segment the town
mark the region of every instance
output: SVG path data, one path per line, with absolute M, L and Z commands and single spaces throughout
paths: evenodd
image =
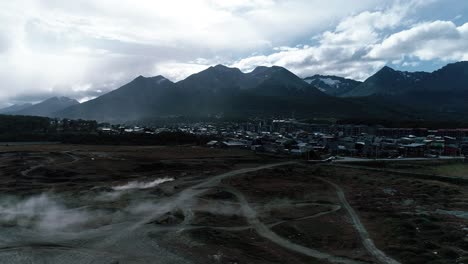
M 159 127 L 150 127 L 115 125 L 102 123 L 97 126 L 98 133 L 107 134 L 157 134 L 163 132 L 181 132 L 213 139 L 206 143 L 206 146 L 216 148 L 239 148 L 250 149 L 258 153 L 265 153 L 294 156 L 306 159 L 317 159 L 328 156 L 358 157 L 365 158 L 416 158 L 420 157 L 433 158 L 444 156 L 456 157 L 468 155 L 468 128 L 450 129 L 404 128 L 389 128 L 379 125 L 325 124 L 304 123 L 293 119 L 259 119 L 246 122 L 239 122 L 187 123 L 167 125 Z
M 35 117 L 13 117 L 3 116 L 0 132 L 0 141 L 3 145 L 15 142 L 45 142 L 49 141 L 78 144 L 137 144 L 142 145 L 175 144 L 194 144 L 214 148 L 225 148 L 248 149 L 259 154 L 267 154 L 293 157 L 310 160 L 334 157 L 346 157 L 376 159 L 459 157 L 468 156 L 468 128 L 453 128 L 435 129 L 415 127 L 411 128 L 405 127 L 397 128 L 380 125 L 345 124 L 326 122 L 302 122 L 292 118 L 285 119 L 273 118 L 254 118 L 247 121 L 232 121 L 176 122 L 145 125 L 111 124 L 85 120 L 58 119 Z

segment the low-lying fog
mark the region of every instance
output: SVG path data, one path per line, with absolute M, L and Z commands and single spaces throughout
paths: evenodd
M 15 226 L 49 232 L 58 231 L 76 231 L 76 228 L 89 226 L 90 224 L 98 222 L 99 219 L 108 219 L 110 217 L 114 220 L 118 220 L 118 218 L 142 210 L 133 210 L 143 205 L 148 206 L 149 201 L 131 202 L 126 206 L 118 208 L 106 209 L 98 209 L 100 203 L 107 202 L 115 202 L 125 195 L 130 195 L 133 190 L 154 188 L 163 183 L 173 181 L 175 178 L 159 178 L 149 182 L 132 181 L 124 185 L 111 187 L 111 190 L 94 193 L 94 197 L 88 194 L 80 197 L 69 197 L 46 193 L 39 195 L 29 197 L 21 198 L 9 196 L 0 198 L 0 223 L 4 226 Z
M 162 256 L 167 260 L 163 263 L 185 263 L 185 261 L 158 246 L 156 241 L 148 238 L 149 229 L 154 228 L 141 221 L 148 215 L 161 209 L 160 199 L 164 199 L 151 189 L 165 182 L 173 181 L 175 178 L 160 178 L 147 182 L 134 181 L 124 185 L 110 187 L 100 191 L 94 190 L 78 194 L 65 194 L 47 193 L 28 197 L 0 196 L 0 257 L 1 263 L 79 263 L 147 263 L 156 256 Z M 141 222 L 141 226 L 137 231 L 135 224 Z M 167 200 L 163 204 L 167 208 Z

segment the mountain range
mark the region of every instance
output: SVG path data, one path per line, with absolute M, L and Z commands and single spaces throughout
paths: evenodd
M 13 105 L 6 108 L 0 109 L 0 114 L 19 115 L 39 116 L 46 117 L 53 117 L 57 112 L 74 105 L 76 105 L 80 103 L 74 99 L 71 99 L 67 97 L 53 97 L 36 104 L 29 104 L 31 103 L 17 105 Z
M 25 103 L 23 104 L 15 104 L 5 108 L 0 109 L 0 114 L 11 114 L 22 110 L 28 108 L 32 106 L 34 104 L 29 103 Z
M 347 92 L 340 95 L 343 97 L 358 97 L 374 95 L 392 95 L 403 94 L 411 91 L 420 86 L 424 86 L 424 79 L 431 74 L 430 73 L 424 72 L 408 72 L 398 71 L 386 66 L 360 84 Z
M 394 96 L 417 92 L 421 93 L 438 92 L 464 92 L 468 91 L 468 62 L 458 62 L 446 65 L 442 68 L 431 73 L 425 72 L 414 72 L 398 71 L 386 66 L 370 77 L 361 84 L 340 96 L 346 97 L 359 97 L 375 95 L 389 95 Z
M 409 119 L 452 118 L 466 118 L 468 111 L 468 62 L 452 63 L 432 73 L 424 72 L 407 72 L 395 70 L 386 66 L 362 82 L 335 76 L 316 75 L 302 79 L 283 67 L 274 66 L 270 67 L 259 66 L 250 72 L 245 73 L 236 68 L 217 65 L 195 74 L 175 83 L 162 76 L 148 77 L 139 76 L 127 84 L 95 99 L 80 104 L 75 100 L 63 97 L 55 97 L 36 105 L 14 106 L 0 110 L 0 113 L 88 119 L 113 122 L 132 121 L 149 118 L 184 116 L 189 117 L 220 117 L 278 116 L 353 118 Z
M 468 62 L 456 62 L 445 66 L 431 73 L 423 72 L 407 72 L 395 70 L 389 67 L 385 67 L 356 87 L 350 91 L 342 95 L 342 97 L 363 98 L 388 105 L 397 104 L 409 107 L 414 112 L 425 119 L 452 120 L 468 120 Z
M 95 99 L 81 104 L 72 106 L 56 113 L 58 117 L 93 119 L 116 122 L 156 117 L 184 116 L 189 117 L 210 117 L 217 116 L 232 117 L 290 115 L 304 116 L 337 117 L 362 116 L 395 115 L 394 110 L 384 109 L 379 106 L 356 99 L 349 100 L 328 95 L 284 68 L 276 66 L 268 67 L 261 66 L 248 73 L 243 73 L 239 69 L 218 65 L 192 75 L 181 81 L 174 83 L 161 76 L 147 78 L 140 76 L 122 87 Z

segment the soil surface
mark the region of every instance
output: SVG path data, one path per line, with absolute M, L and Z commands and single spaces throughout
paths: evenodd
M 249 151 L 212 149 L 192 146 L 161 147 L 123 146 L 29 145 L 0 147 L 0 263 L 266 263 L 467 263 L 468 231 L 466 213 L 468 209 L 468 191 L 465 186 L 431 180 L 424 180 L 383 172 L 337 167 L 330 165 L 311 165 L 296 161 L 259 157 Z

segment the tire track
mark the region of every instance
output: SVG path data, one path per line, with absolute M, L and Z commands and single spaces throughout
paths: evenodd
M 369 234 L 364 226 L 361 222 L 359 217 L 351 206 L 348 202 L 344 193 L 341 187 L 334 183 L 326 179 L 319 177 L 313 177 L 315 178 L 332 186 L 333 186 L 337 193 L 339 199 L 341 203 L 350 216 L 354 226 L 360 237 L 364 246 L 369 253 L 377 259 L 380 263 L 389 264 L 400 264 L 399 262 L 388 256 L 382 251 L 377 248 L 372 240 L 369 235 Z
M 300 245 L 294 243 L 280 236 L 275 233 L 266 225 L 259 220 L 257 216 L 257 212 L 250 206 L 243 194 L 234 188 L 230 188 L 230 192 L 235 195 L 241 204 L 241 209 L 246 217 L 248 221 L 253 227 L 259 235 L 285 248 L 317 259 L 324 260 L 334 263 L 353 264 L 359 264 L 366 263 L 359 261 L 355 260 L 344 257 L 341 257 L 322 252 L 317 250 Z

